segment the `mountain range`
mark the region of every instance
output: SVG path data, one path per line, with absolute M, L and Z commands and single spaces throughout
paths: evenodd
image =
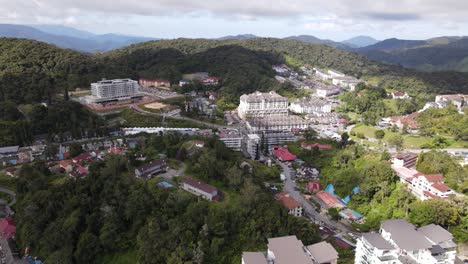
M 309 35 L 300 35 L 283 38 L 287 40 L 294 40 L 314 44 L 324 45 L 343 50 L 355 52 L 365 56 L 370 59 L 385 63 L 398 65 L 424 71 L 453 71 L 468 72 L 468 37 L 441 37 L 424 40 L 406 40 L 393 38 L 380 41 L 368 36 L 359 36 L 339 42 L 327 39 L 322 39 Z M 60 25 L 20 25 L 0 24 L 0 37 L 8 37 L 32 39 L 55 45 L 62 48 L 68 48 L 88 53 L 105 52 L 138 43 L 159 39 L 145 37 L 114 34 L 97 34 Z M 242 34 L 220 37 L 215 40 L 242 40 L 262 38 L 252 34 Z
M 20 38 L 31 39 L 40 41 L 55 45 L 62 48 L 67 48 L 90 53 L 108 51 L 144 41 L 155 40 L 154 38 L 143 37 L 112 34 L 105 34 L 101 35 L 95 34 L 85 31 L 78 30 L 70 27 L 55 25 L 36 25 L 32 26 L 5 24 L 0 24 L 0 37 Z

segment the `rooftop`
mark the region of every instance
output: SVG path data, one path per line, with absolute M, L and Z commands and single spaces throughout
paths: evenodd
M 207 193 L 212 193 L 218 190 L 214 187 L 197 180 L 192 178 L 187 178 L 182 182 L 195 188 L 203 191 Z
M 145 171 L 150 169 L 156 166 L 159 166 L 165 163 L 165 161 L 164 159 L 160 159 L 141 166 L 136 169 L 141 172 L 145 172 Z
M 338 253 L 331 244 L 325 241 L 324 241 L 308 246 L 307 248 L 312 255 L 313 258 L 319 263 L 327 263 L 332 261 L 333 260 L 338 259 Z
M 271 92 L 264 93 L 257 91 L 255 92 L 247 95 L 247 94 L 242 95 L 240 98 L 241 101 L 245 101 L 251 103 L 265 101 L 284 102 L 288 102 L 288 98 L 281 96 L 274 91 L 269 91 Z
M 431 185 L 431 186 L 439 191 L 444 193 L 450 191 L 451 189 L 447 186 L 445 184 L 439 183 L 435 183 Z
M 302 242 L 298 240 L 296 236 L 284 236 L 286 237 L 272 238 L 268 239 L 268 246 L 269 250 L 273 252 L 275 257 L 275 264 L 313 264 L 312 260 L 307 256 L 304 250 L 304 246 Z
M 329 103 L 325 102 L 327 101 L 321 99 L 317 97 L 310 97 L 309 99 L 305 98 L 301 99 L 298 99 L 293 102 L 294 104 L 298 104 L 304 107 L 314 107 L 323 106 Z
M 434 243 L 438 244 L 447 241 L 452 240 L 453 238 L 452 234 L 440 226 L 435 224 L 431 224 L 422 227 L 417 230 L 425 236 L 431 241 Z
M 7 147 L 1 147 L 0 150 L 0 154 L 3 154 L 14 153 L 18 152 L 19 148 L 19 146 L 9 146 Z
M 242 256 L 242 260 L 243 260 L 245 264 L 267 264 L 266 258 L 264 254 L 260 252 L 243 252 Z
M 386 250 L 390 250 L 395 248 L 378 233 L 364 233 L 362 236 L 366 241 L 374 247 L 379 249 Z
M 321 191 L 317 193 L 316 196 L 320 199 L 329 207 L 334 207 L 338 206 L 339 207 L 343 207 L 343 204 L 333 195 L 325 191 Z
M 413 224 L 409 223 L 404 219 L 393 219 L 382 222 L 382 229 L 391 234 L 391 238 L 398 247 L 404 250 L 413 251 L 411 250 L 426 249 L 431 248 L 432 244 L 426 239 L 422 233 L 417 232 Z

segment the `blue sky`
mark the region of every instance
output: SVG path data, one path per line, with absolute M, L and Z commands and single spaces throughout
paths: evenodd
M 97 33 L 117 33 L 164 38 L 191 37 L 215 37 L 248 33 L 261 36 L 282 37 L 302 34 L 337 40 L 342 40 L 358 35 L 368 35 L 380 39 L 393 37 L 409 39 L 421 39 L 446 35 L 468 35 L 468 1 L 458 0 L 352 0 L 294 0 L 239 0 L 235 1 L 215 0 L 194 1 L 184 0 L 78 0 L 0 0 L 0 23 L 29 24 L 61 24 Z

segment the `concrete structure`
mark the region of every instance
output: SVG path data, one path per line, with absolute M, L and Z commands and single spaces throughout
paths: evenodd
M 395 219 L 382 222 L 379 233 L 370 233 L 364 234 L 358 240 L 355 257 L 355 264 L 404 264 L 409 263 L 432 264 L 451 264 L 455 262 L 456 250 L 456 245 L 452 240 L 452 235 L 447 231 L 441 227 L 433 224 L 416 229 L 416 227 L 403 219 Z
M 302 118 L 298 116 L 279 116 L 271 115 L 273 116 L 258 117 L 249 119 L 246 124 L 246 125 L 250 132 L 257 133 L 265 131 L 269 132 L 280 131 L 305 130 L 309 128 L 308 122 Z
M 248 154 L 250 155 L 251 159 L 257 159 L 258 155 L 259 155 L 261 140 L 258 134 L 248 134 L 247 136 L 247 140 L 246 149 Z
M 321 97 L 327 97 L 340 94 L 341 93 L 341 89 L 339 87 L 333 86 L 323 86 L 316 88 L 316 96 Z
M 288 98 L 279 95 L 273 91 L 266 93 L 262 93 L 257 91 L 249 95 L 245 94 L 240 97 L 240 103 L 238 109 L 238 113 L 240 118 L 244 119 L 254 117 L 260 117 L 276 115 L 277 116 L 286 116 L 288 113 Z
M 294 142 L 295 140 L 295 135 L 291 132 L 262 132 L 260 135 L 263 141 L 262 144 L 267 147 L 268 152 L 269 151 L 271 150 L 273 146 L 284 144 L 290 142 Z
M 218 190 L 214 187 L 207 184 L 201 182 L 195 179 L 190 178 L 186 178 L 183 182 L 182 185 L 182 189 L 183 189 L 191 193 L 201 197 L 204 199 L 211 201 L 219 199 L 218 198 Z
M 96 83 L 91 83 L 91 90 L 92 96 L 97 97 L 95 98 L 111 99 L 125 97 L 130 97 L 136 95 L 138 92 L 138 82 L 130 79 L 115 79 L 113 80 L 103 80 Z
M 207 72 L 196 72 L 194 73 L 183 74 L 181 79 L 191 81 L 197 80 L 201 80 L 209 77 L 209 73 Z
M 266 253 L 266 259 L 264 254 L 260 252 L 243 252 L 242 264 L 263 264 L 267 263 L 272 264 L 326 264 L 328 263 L 333 264 L 337 263 L 338 254 L 334 248 L 327 242 L 322 242 L 305 247 L 302 242 L 303 241 L 298 240 L 296 236 L 287 236 L 283 237 L 273 238 L 268 239 L 268 249 Z
M 345 77 L 346 75 L 343 73 L 339 71 L 333 69 L 329 69 L 328 72 L 329 76 L 331 76 L 333 78 L 341 77 Z
M 349 89 L 352 91 L 354 91 L 358 84 L 362 82 L 362 81 L 353 77 L 349 76 L 342 76 L 340 77 L 335 77 L 332 79 L 332 83 L 343 88 Z
M 242 143 L 242 136 L 238 130 L 234 129 L 224 129 L 219 131 L 219 139 L 228 147 L 236 151 L 240 151 Z
M 402 154 L 398 154 L 392 157 L 392 162 L 395 167 L 399 167 L 399 168 L 403 167 L 410 168 L 415 166 L 418 158 L 418 155 L 414 153 L 404 153 Z
M 292 112 L 300 114 L 309 114 L 317 112 L 331 112 L 331 104 L 327 103 L 326 101 L 316 97 L 312 97 L 308 98 L 298 99 L 296 101 L 292 102 L 289 108 Z
M 138 179 L 139 178 L 147 179 L 152 177 L 152 175 L 159 173 L 165 172 L 167 169 L 167 164 L 165 159 L 160 159 L 144 165 L 135 169 L 135 175 Z
M 143 86 L 144 87 L 165 87 L 170 88 L 171 86 L 170 82 L 169 80 L 155 79 L 148 79 L 140 78 L 139 81 L 139 85 Z

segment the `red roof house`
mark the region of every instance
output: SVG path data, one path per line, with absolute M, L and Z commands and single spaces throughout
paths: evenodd
M 321 191 L 315 195 L 324 202 L 327 207 L 330 208 L 335 207 L 342 208 L 346 207 L 337 199 L 337 197 L 333 195 L 328 192 L 324 191 Z
M 274 155 L 281 161 L 293 161 L 297 159 L 297 156 L 290 153 L 288 149 L 286 148 L 285 148 L 278 147 L 273 150 L 273 155 Z
M 86 161 L 90 161 L 92 159 L 92 155 L 90 153 L 86 152 L 84 153 L 83 153 L 77 156 L 72 159 L 73 163 L 81 163 Z
M 59 163 L 59 167 L 66 171 L 67 172 L 71 172 L 73 169 L 73 162 L 70 160 L 61 160 Z
M 0 229 L 1 237 L 5 239 L 5 238 L 9 238 L 14 237 L 16 230 L 16 224 L 14 220 L 10 217 L 6 217 L 0 221 Z
M 319 183 L 315 182 L 309 182 L 307 185 L 307 189 L 310 193 L 311 192 L 314 190 L 319 190 L 321 189 L 321 185 Z

